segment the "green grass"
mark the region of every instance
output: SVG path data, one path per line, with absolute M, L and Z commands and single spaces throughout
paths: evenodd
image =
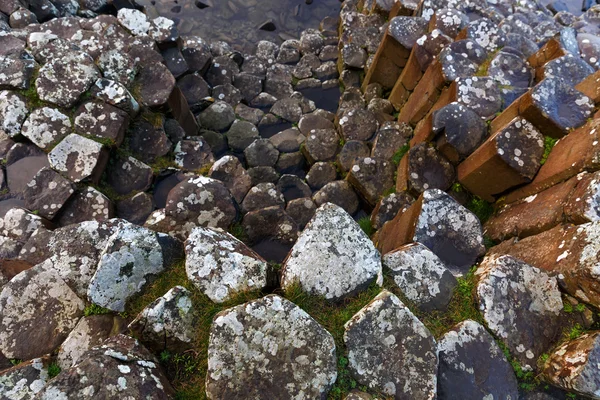
M 392 157 L 392 162 L 397 166 L 399 165 L 402 159 L 406 153 L 410 150 L 410 144 L 406 144 L 396 151 Z
M 53 363 L 49 365 L 48 370 L 48 375 L 49 379 L 51 379 L 55 377 L 61 372 L 61 368 L 55 363 Z
M 84 310 L 84 316 L 100 315 L 113 313 L 112 312 L 112 311 L 95 304 L 89 304 Z
M 572 326 L 567 335 L 569 340 L 573 340 L 576 339 L 582 335 L 585 331 L 583 327 L 579 324 L 574 324 L 576 325 Z
M 540 164 L 543 165 L 545 164 L 550 154 L 552 149 L 555 145 L 558 140 L 559 139 L 552 138 L 548 136 L 544 136 L 544 151 Z
M 239 240 L 245 243 L 249 242 L 249 238 L 247 233 L 241 222 L 236 222 L 230 226 L 229 231 L 230 234 L 235 237 Z
M 23 362 L 21 359 L 9 359 L 10 363 L 14 366 L 18 365 Z
M 480 198 L 477 196 L 473 196 L 469 202 L 466 206 L 467 210 L 468 209 L 476 215 L 483 225 L 494 213 L 494 209 L 493 205 Z
M 371 237 L 375 230 L 372 225 L 371 220 L 369 216 L 368 216 L 360 218 L 357 222 L 360 227 L 367 236 Z

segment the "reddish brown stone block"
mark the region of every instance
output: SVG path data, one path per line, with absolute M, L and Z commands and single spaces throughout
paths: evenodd
M 411 53 L 403 70 L 393 88 L 388 99 L 392 104 L 396 110 L 400 110 L 409 98 L 410 94 L 422 77 L 423 75 L 420 64 L 418 63 L 415 49 L 418 45 L 414 45 Z
M 443 88 L 447 82 L 442 70 L 442 64 L 436 60 L 430 65 L 417 85 L 399 114 L 398 121 L 408 123 L 414 126 L 429 112 L 440 96 Z
M 550 39 L 541 49 L 529 57 L 528 61 L 532 68 L 536 69 L 536 78 L 538 81 L 543 78 L 544 74 L 543 71 L 543 67 L 547 62 L 560 57 L 566 54 L 566 53 L 559 41 L 555 39 Z
M 600 103 L 600 70 L 599 70 L 589 76 L 577 85 L 574 87 L 579 91 L 587 96 L 596 104 Z

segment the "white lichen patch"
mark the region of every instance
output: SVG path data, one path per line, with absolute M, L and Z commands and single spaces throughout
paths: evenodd
M 267 275 L 267 263 L 259 256 L 230 234 L 206 228 L 199 227 L 194 229 L 186 242 L 186 270 L 189 280 L 213 301 L 219 303 L 229 300 L 231 296 L 239 292 L 262 289 L 266 285 Z
M 117 18 L 120 24 L 128 30 L 135 36 L 146 35 L 150 27 L 150 23 L 144 13 L 138 10 L 134 9 L 122 8 L 117 12 Z
M 367 286 L 374 280 L 382 284 L 382 267 L 380 254 L 369 239 L 354 220 L 342 208 L 330 203 L 326 203 L 319 208 L 300 236 L 290 253 L 284 267 L 282 277 L 282 287 L 286 288 L 298 282 L 305 291 L 320 295 L 330 300 L 340 299 Z
M 65 115 L 56 109 L 48 107 L 43 107 L 32 112 L 22 126 L 22 134 L 29 139 L 40 148 L 45 149 L 58 142 L 68 135 L 72 130 L 72 126 L 69 117 Z
M 49 161 L 53 169 L 68 175 L 71 180 L 78 182 L 92 175 L 95 170 L 103 148 L 102 144 L 92 140 L 76 134 L 70 134 L 55 147 L 48 155 Z
M 11 138 L 18 136 L 21 132 L 22 125 L 26 118 L 29 111 L 25 102 L 22 97 L 15 93 L 8 91 L 0 91 L 0 133 L 4 134 Z

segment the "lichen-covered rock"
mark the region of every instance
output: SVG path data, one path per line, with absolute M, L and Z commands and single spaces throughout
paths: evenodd
M 395 182 L 394 180 L 395 166 L 391 161 L 379 158 L 364 157 L 355 161 L 348 174 L 347 179 L 370 205 L 375 206 L 377 202 L 386 191 L 394 187 Z
M 337 180 L 328 183 L 313 195 L 313 199 L 317 206 L 320 206 L 326 203 L 332 203 L 344 209 L 348 214 L 353 215 L 358 211 L 359 205 L 359 199 L 352 187 L 346 180 Z
M 378 230 L 387 222 L 394 219 L 399 214 L 405 211 L 408 207 L 414 203 L 415 199 L 409 194 L 405 192 L 401 192 L 399 193 L 392 193 L 386 196 L 382 197 L 371 214 L 371 222 L 374 229 Z
M 521 87 L 525 88 L 530 87 L 534 77 L 534 72 L 527 62 L 524 59 L 517 55 L 506 51 L 499 51 L 494 57 L 490 63 L 488 70 L 488 75 L 500 84 L 504 86 Z
M 476 273 L 478 280 L 476 291 L 480 309 L 487 325 L 492 332 L 504 342 L 515 359 L 526 370 L 536 370 L 536 361 L 559 337 L 562 329 L 561 316 L 563 305 L 556 279 L 538 269 L 510 256 L 488 256 L 481 264 Z M 528 304 L 527 308 L 522 306 Z
M 209 177 L 221 181 L 228 189 L 237 203 L 241 203 L 248 191 L 252 186 L 252 179 L 241 163 L 235 156 L 227 155 L 216 161 L 211 167 L 209 173 Z
M 478 44 L 484 48 L 489 52 L 494 52 L 500 47 L 504 46 L 506 41 L 506 37 L 502 30 L 500 30 L 496 24 L 489 19 L 484 17 L 470 22 L 467 26 L 467 37 L 473 39 Z
M 124 398 L 158 400 L 166 400 L 174 396 L 174 391 L 160 368 L 157 359 L 136 340 L 128 336 L 118 335 L 109 339 L 102 345 L 94 348 L 83 355 L 78 363 L 70 369 L 63 371 L 55 378 L 39 393 L 37 398 L 41 400 L 50 400 L 58 398 L 67 399 L 83 399 L 87 400 L 101 398 Z
M 133 35 L 137 36 L 142 35 L 146 35 L 150 27 L 150 23 L 144 13 L 135 9 L 123 8 L 118 11 L 117 18 L 119 23 L 125 28 L 130 31 Z
M 124 111 L 133 117 L 139 112 L 140 108 L 139 104 L 134 97 L 124 85 L 118 82 L 105 78 L 101 78 L 96 81 L 90 90 L 92 97 L 114 106 Z
M 36 66 L 35 61 L 25 52 L 20 58 L 15 55 L 9 56 L 4 56 L 0 55 L 0 76 L 0 89 L 28 89 L 30 85 L 30 79 Z
M 110 166 L 107 169 L 105 177 L 107 184 L 119 195 L 127 195 L 133 192 L 143 192 L 151 187 L 153 179 L 153 171 L 151 167 L 145 164 L 134 157 L 117 155 L 117 157 L 111 160 Z
M 103 314 L 101 315 L 92 315 L 81 318 L 77 324 L 59 348 L 57 359 L 57 364 L 64 370 L 69 369 L 80 361 L 82 356 L 93 347 L 101 345 L 106 339 L 119 333 L 123 326 L 123 321 L 120 317 L 109 314 Z
M 502 98 L 498 87 L 498 83 L 493 79 L 489 77 L 480 77 L 474 76 L 466 78 L 459 78 L 457 81 L 457 101 L 471 109 L 481 117 L 485 119 L 493 119 L 497 112 L 501 111 L 502 103 Z
M 122 142 L 129 123 L 129 119 L 126 112 L 118 108 L 99 101 L 87 102 L 78 107 L 74 115 L 74 123 L 76 132 L 82 135 L 90 135 L 102 139 L 107 139 L 116 146 L 120 146 Z
M 175 159 L 175 164 L 183 170 L 192 171 L 200 170 L 204 167 L 213 164 L 215 160 L 213 154 L 209 145 L 204 138 L 198 137 L 193 140 L 182 140 L 178 142 L 174 149 Z
M 63 54 L 59 57 L 52 59 L 48 62 L 40 69 L 36 84 L 37 92 L 41 100 L 67 108 L 72 107 L 83 93 L 87 91 L 100 76 L 99 72 L 91 57 L 85 53 L 72 51 Z
M 29 110 L 23 97 L 16 93 L 8 91 L 0 91 L 0 132 L 11 138 L 20 135 L 22 126 L 29 112 Z
M 235 113 L 233 107 L 227 103 L 222 101 L 217 101 L 201 113 L 198 116 L 198 121 L 201 126 L 207 129 L 219 132 L 227 131 L 231 126 L 233 130 L 232 124 L 237 125 L 234 123 L 235 119 Z M 247 128 L 246 124 L 240 124 L 240 128 L 250 129 L 255 126 Z M 244 121 L 235 121 L 239 123 Z
M 185 238 L 195 226 L 213 227 L 227 229 L 237 217 L 237 210 L 233 199 L 227 188 L 220 181 L 202 176 L 194 176 L 182 182 L 173 188 L 169 193 L 166 206 L 166 214 L 178 222 L 177 229 L 184 233 Z
M 151 64 L 146 64 L 141 67 L 135 83 L 139 88 L 139 99 L 142 104 L 148 107 L 159 107 L 165 105 L 175 87 L 176 81 L 174 76 L 164 64 L 160 63 L 153 63 Z
M 100 143 L 76 134 L 70 134 L 57 145 L 48 155 L 49 161 L 53 169 L 64 174 L 74 182 L 78 182 L 88 179 L 96 183 L 100 178 L 108 160 L 108 153 L 105 147 Z
M 407 159 L 407 167 L 404 173 L 398 177 L 398 181 L 402 180 L 403 185 L 413 193 L 422 193 L 427 190 L 437 189 L 442 190 L 446 190 L 450 188 L 456 179 L 456 174 L 455 169 L 448 159 L 435 148 L 430 146 L 426 143 L 420 143 L 411 148 L 405 156 Z
M 148 283 L 152 276 L 158 275 L 166 267 L 160 242 L 157 234 L 145 228 L 126 223 L 123 223 L 115 233 L 108 240 L 105 248 L 100 256 L 97 269 L 90 281 L 88 289 L 88 296 L 91 302 L 114 311 L 120 312 L 124 311 L 126 301 L 132 296 L 137 293 Z
M 438 363 L 435 339 L 427 329 L 395 295 L 384 290 L 345 324 L 344 341 L 348 350 L 348 366 L 353 376 L 359 383 L 396 399 L 436 399 L 436 383 Z
M 187 276 L 193 284 L 213 301 L 219 303 L 225 302 L 237 293 L 254 290 L 259 290 L 265 287 L 267 282 L 267 263 L 257 254 L 240 241 L 228 233 L 205 228 L 195 228 L 186 241 L 186 268 Z
M 453 102 L 434 112 L 433 117 L 433 125 L 432 130 L 438 137 L 436 144 L 437 149 L 452 162 L 457 162 L 470 155 L 481 143 L 487 132 L 487 127 L 484 121 L 471 109 L 459 103 Z
M 446 311 L 457 283 L 456 279 L 439 258 L 425 246 L 419 243 L 414 243 L 399 248 L 384 255 L 383 260 L 384 267 L 390 270 L 391 275 L 395 283 L 406 297 L 413 302 L 422 310 L 426 312 L 437 310 Z
M 593 73 L 594 69 L 579 56 L 575 56 L 570 53 L 568 53 L 563 56 L 550 61 L 544 65 L 544 77 L 554 77 L 565 80 L 569 85 L 574 86 L 583 80 L 589 75 Z
M 48 357 L 38 358 L 25 362 L 19 364 L 0 373 L 0 398 L 10 400 L 32 399 L 37 393 L 43 389 L 49 379 L 48 368 L 50 361 Z
M 34 110 L 23 124 L 21 133 L 36 145 L 42 149 L 49 149 L 51 148 L 72 132 L 72 126 L 69 117 L 65 115 L 55 108 L 45 107 Z
M 343 114 L 339 121 L 340 133 L 346 141 L 353 140 L 358 140 L 365 141 L 371 139 L 378 127 L 378 123 L 373 112 L 362 109 L 350 109 Z
M 0 295 L 0 351 L 7 357 L 27 360 L 50 353 L 56 349 L 64 340 L 76 324 L 84 309 L 84 303 L 67 285 L 56 271 L 46 270 L 41 265 L 22 272 L 4 286 Z
M 333 337 L 305 312 L 287 300 L 275 295 L 271 295 L 224 311 L 216 315 L 211 328 L 208 351 L 208 368 L 206 390 L 208 399 L 240 398 L 271 399 L 296 398 L 324 399 L 337 377 L 335 346 Z
M 600 332 L 594 332 L 586 333 L 574 340 L 568 341 L 553 351 L 543 367 L 543 375 L 550 383 L 566 390 L 576 392 L 584 396 L 597 397 L 600 390 L 600 377 L 598 376 L 599 350 L 598 352 L 599 344 Z
M 281 192 L 276 187 L 273 183 L 260 183 L 249 190 L 244 199 L 241 205 L 242 211 L 245 213 L 258 210 L 263 208 L 275 206 L 285 206 L 285 198 Z
M 164 295 L 145 307 L 129 326 L 130 329 L 137 333 L 140 340 L 151 350 L 158 353 L 167 350 L 173 352 L 182 352 L 192 347 L 196 332 L 196 321 L 192 301 L 188 290 L 180 286 L 175 286 Z
M 25 201 L 25 206 L 30 210 L 35 211 L 42 217 L 52 220 L 62 208 L 74 192 L 73 186 L 71 182 L 50 168 L 44 168 L 38 172 L 31 182 L 30 181 L 23 193 L 23 197 Z
M 282 288 L 288 288 L 298 282 L 305 291 L 318 295 L 323 295 L 326 299 L 335 301 L 355 294 L 376 280 L 378 284 L 382 284 L 382 268 L 380 255 L 371 242 L 358 225 L 343 209 L 331 203 L 327 203 L 317 209 L 315 215 L 301 234 L 291 251 L 284 265 L 282 275 Z
M 134 79 L 138 69 L 136 60 L 125 53 L 116 49 L 114 49 L 102 53 L 98 58 L 98 66 L 102 71 L 105 78 L 118 82 L 126 86 L 130 85 Z
M 15 207 L 8 210 L 5 214 L 3 218 L 0 218 L 0 233 L 4 236 L 21 241 L 26 241 L 33 232 L 37 229 L 48 225 L 47 221 L 39 216 L 32 214 L 21 208 Z
M 439 362 L 438 383 L 438 399 L 485 397 L 508 400 L 519 398 L 517 379 L 511 366 L 493 337 L 487 332 L 483 326 L 473 320 L 466 320 L 456 325 L 438 341 Z

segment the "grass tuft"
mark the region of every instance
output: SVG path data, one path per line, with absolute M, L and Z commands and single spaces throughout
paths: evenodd
M 48 370 L 48 375 L 49 379 L 51 379 L 57 376 L 61 371 L 61 369 L 59 365 L 55 363 L 53 363 L 49 365 Z
M 482 225 L 493 215 L 494 209 L 493 205 L 478 197 L 479 196 L 474 196 L 465 207 L 476 215 L 480 221 Z
M 410 144 L 406 144 L 396 151 L 392 157 L 392 162 L 397 166 L 399 165 L 402 159 L 406 153 L 410 150 Z
M 375 230 L 372 225 L 371 220 L 369 216 L 366 216 L 361 218 L 357 221 L 360 227 L 367 236 L 371 237 L 375 231 Z
M 100 315 L 113 313 L 112 312 L 112 311 L 95 304 L 89 304 L 84 310 L 84 316 Z
M 552 149 L 555 145 L 558 140 L 559 139 L 552 138 L 548 136 L 544 136 L 544 151 L 540 164 L 543 165 L 545 164 L 550 154 Z

